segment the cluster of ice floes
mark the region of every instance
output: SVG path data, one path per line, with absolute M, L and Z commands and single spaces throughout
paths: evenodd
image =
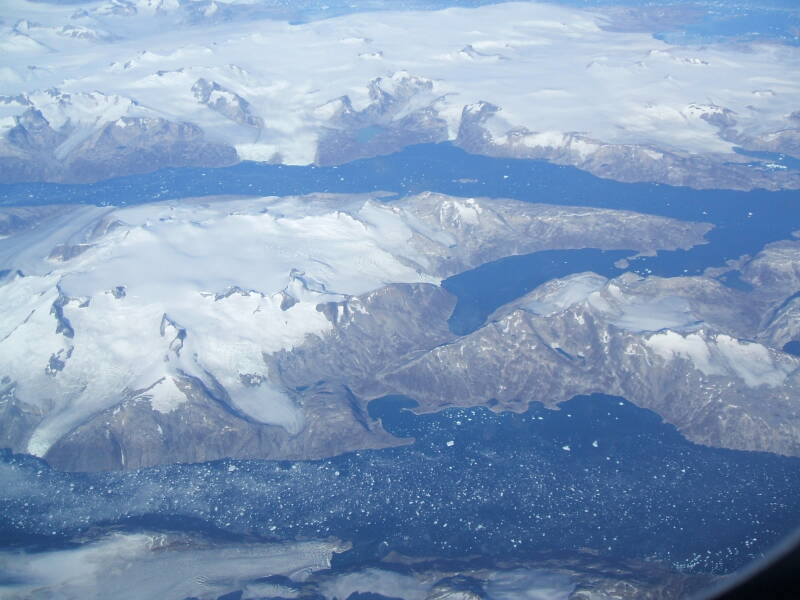
M 602 14 L 538 3 L 511 3 L 468 9 L 364 13 L 297 25 L 267 19 L 235 22 L 191 20 L 178 24 L 167 16 L 169 7 L 143 9 L 131 3 L 116 3 L 114 10 L 42 7 L 26 0 L 14 0 L 3 5 L 5 26 L 0 29 L 0 47 L 10 59 L 0 71 L 0 93 L 8 95 L 0 107 L 1 128 L 10 130 L 23 110 L 40 109 L 55 129 L 69 119 L 62 155 L 89 131 L 97 131 L 122 115 L 149 116 L 198 124 L 213 141 L 235 146 L 241 159 L 282 161 L 289 164 L 314 163 L 320 140 L 331 127 L 341 127 L 341 111 L 368 111 L 361 116 L 375 124 L 399 120 L 421 110 L 445 124 L 446 138 L 456 139 L 464 108 L 485 101 L 502 108 L 484 124 L 495 144 L 513 139 L 530 147 L 561 148 L 585 159 L 606 144 L 629 144 L 695 153 L 731 152 L 733 142 L 720 135 L 719 127 L 735 123 L 739 132 L 752 136 L 790 128 L 800 84 L 785 74 L 796 68 L 800 50 L 787 46 L 757 45 L 744 49 L 729 45 L 671 46 L 646 33 L 610 31 Z M 198 98 L 195 86 L 202 80 L 217 87 L 213 104 Z M 58 115 L 44 90 L 58 88 Z M 246 106 L 249 114 L 243 119 L 235 108 Z M 93 104 L 86 98 L 114 99 Z
M 47 414 L 29 442 L 28 451 L 41 456 L 61 436 L 89 416 L 117 404 L 123 397 L 149 397 L 154 410 L 171 411 L 187 399 L 180 382 L 187 379 L 201 382 L 208 391 L 247 417 L 296 431 L 303 425 L 301 413 L 281 390 L 271 385 L 262 355 L 299 346 L 307 335 L 322 332 L 333 326 L 316 305 L 367 292 L 391 282 L 438 282 L 439 278 L 425 272 L 426 258 L 407 243 L 413 234 L 412 225 L 389 207 L 361 198 L 340 210 L 330 201 L 263 199 L 198 203 L 178 202 L 115 210 L 96 208 L 79 209 L 71 216 L 57 217 L 37 229 L 1 240 L 4 264 L 14 267 L 0 290 L 0 361 L 5 376 L 16 382 L 15 397 Z

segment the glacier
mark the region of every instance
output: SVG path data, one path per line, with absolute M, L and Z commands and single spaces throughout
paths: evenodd
M 405 245 L 414 230 L 389 208 L 356 200 L 353 215 L 323 202 L 268 199 L 242 201 L 173 203 L 116 210 L 80 210 L 95 221 L 71 220 L 65 232 L 56 218 L 55 232 L 45 227 L 34 231 L 44 246 L 83 243 L 89 248 L 72 259 L 60 261 L 22 235 L 22 240 L 3 239 L 7 260 L 25 274 L 0 288 L 3 305 L 15 308 L 3 314 L 3 349 L 0 353 L 4 373 L 17 382 L 20 399 L 32 404 L 52 403 L 49 414 L 30 439 L 28 451 L 42 456 L 54 441 L 88 416 L 119 402 L 118 394 L 150 397 L 155 409 L 165 411 L 186 399 L 172 378 L 186 375 L 225 389 L 234 408 L 252 418 L 297 432 L 303 421 L 292 401 L 269 383 L 262 355 L 299 345 L 307 335 L 323 331 L 331 325 L 316 305 L 360 294 L 390 282 L 439 282 L 417 265 L 426 258 Z M 46 377 L 29 370 L 29 363 L 49 364 L 52 357 L 64 357 L 58 372 Z M 54 303 L 60 303 L 63 321 L 70 331 L 57 331 L 52 315 Z M 31 256 L 39 250 L 38 263 Z

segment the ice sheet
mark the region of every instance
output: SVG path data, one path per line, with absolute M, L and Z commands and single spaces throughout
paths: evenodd
M 743 134 L 760 134 L 790 127 L 789 115 L 796 111 L 800 79 L 788 76 L 800 67 L 800 47 L 761 45 L 670 46 L 646 33 L 615 32 L 602 28 L 606 17 L 580 9 L 536 3 L 507 3 L 471 9 L 362 13 L 299 25 L 267 20 L 215 24 L 176 24 L 168 10 L 140 10 L 136 16 L 110 16 L 93 9 L 77 20 L 68 18 L 78 8 L 56 9 L 20 0 L 10 0 L 3 9 L 6 24 L 26 17 L 42 25 L 20 32 L 9 25 L 0 30 L 0 46 L 10 58 L 0 78 L 0 93 L 12 95 L 57 87 L 71 96 L 55 100 L 40 92 L 30 98 L 54 125 L 69 121 L 77 127 L 59 151 L 63 154 L 89 134 L 121 114 L 157 116 L 199 124 L 214 139 L 235 145 L 244 159 L 267 160 L 277 154 L 288 164 L 313 163 L 319 138 L 334 113 L 320 108 L 347 95 L 356 111 L 370 104 L 369 82 L 381 77 L 380 89 L 403 98 L 395 118 L 433 102 L 455 137 L 463 107 L 484 100 L 503 109 L 487 124 L 496 142 L 506 141 L 510 130 L 528 129 L 522 143 L 533 146 L 566 147 L 584 158 L 597 149 L 594 143 L 570 137 L 574 131 L 604 143 L 635 144 L 688 152 L 730 152 L 732 147 L 706 119 L 729 108 Z M 255 140 L 252 128 L 224 117 L 196 99 L 191 87 L 200 77 L 214 81 L 248 101 L 252 112 L 266 124 Z M 78 39 L 53 33 L 66 23 L 112 34 L 116 40 Z M 430 86 L 405 98 L 401 83 L 411 76 L 428 82 Z

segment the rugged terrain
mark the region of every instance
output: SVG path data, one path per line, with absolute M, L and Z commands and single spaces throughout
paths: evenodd
M 7 309 L 2 321 L 2 442 L 15 450 L 34 453 L 67 470 L 132 469 L 160 463 L 205 461 L 223 457 L 308 459 L 398 443 L 365 410 L 371 398 L 403 393 L 419 401 L 421 411 L 479 404 L 522 412 L 531 401 L 554 406 L 578 394 L 600 392 L 619 395 L 662 416 L 696 443 L 800 455 L 800 417 L 796 403 L 800 359 L 782 350 L 796 336 L 797 241 L 777 242 L 740 266 L 743 280 L 755 286 L 750 292 L 731 289 L 710 276 L 643 279 L 629 272 L 611 281 L 589 272 L 551 281 L 499 310 L 478 330 L 458 337 L 447 324 L 457 299 L 438 284 L 444 278 L 506 256 L 553 249 L 594 248 L 647 254 L 701 245 L 711 226 L 632 212 L 424 194 L 386 203 L 377 196 L 329 196 L 174 201 L 127 208 L 98 207 L 12 208 L 3 210 L 0 252 L 4 267 L 0 296 Z

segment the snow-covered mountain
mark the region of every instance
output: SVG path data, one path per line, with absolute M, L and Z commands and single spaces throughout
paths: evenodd
M 796 454 L 800 451 L 798 388 L 800 384 L 800 358 L 751 340 L 760 329 L 758 316 L 765 300 L 761 293 L 737 293 L 708 278 L 641 278 L 629 273 L 613 280 L 587 273 L 549 282 L 498 311 L 483 328 L 423 355 L 381 376 L 387 389 L 417 398 L 430 411 L 449 404 L 454 397 L 464 404 L 481 403 L 491 397 L 500 409 L 521 410 L 532 400 L 552 405 L 576 394 L 600 392 L 624 396 L 639 405 L 655 411 L 693 441 L 708 445 Z
M 326 455 L 353 445 L 387 444 L 385 433 L 360 429 L 361 400 L 347 400 L 346 381 L 337 376 L 342 403 L 313 401 L 314 383 L 327 378 L 321 371 L 309 381 L 287 383 L 288 374 L 271 366 L 270 356 L 303 350 L 308 340 L 334 334 L 356 314 L 382 314 L 382 332 L 366 331 L 339 354 L 357 356 L 368 348 L 374 361 L 432 347 L 450 335 L 446 322 L 454 301 L 438 284 L 442 278 L 507 255 L 547 249 L 591 247 L 645 252 L 688 247 L 701 243 L 710 226 L 622 211 L 551 206 L 499 200 L 462 199 L 428 193 L 387 204 L 368 196 L 186 200 L 124 208 L 62 206 L 4 210 L 0 257 L 7 268 L 0 283 L 0 378 L 3 397 L 2 442 L 43 457 L 66 438 L 85 447 L 68 455 L 83 466 L 128 466 L 223 456 Z M 117 450 L 88 450 L 89 431 L 99 426 Z M 249 448 L 240 438 L 225 440 L 226 428 L 257 436 Z M 128 411 L 144 411 L 152 426 L 132 425 Z M 209 435 L 214 439 L 194 444 L 178 444 L 178 438 Z M 123 430 L 112 436 L 108 428 L 120 418 Z M 341 435 L 350 425 L 358 428 L 350 439 Z
M 450 140 L 474 152 L 549 159 L 624 181 L 650 180 L 699 187 L 798 187 L 797 174 L 753 168 L 731 149 L 736 146 L 798 154 L 798 79 L 786 75 L 797 71 L 800 51 L 791 46 L 747 45 L 670 46 L 645 33 L 618 30 L 608 25 L 614 15 L 535 3 L 506 3 L 470 9 L 361 13 L 294 25 L 276 19 L 264 3 L 119 0 L 58 7 L 14 0 L 3 5 L 0 45 L 7 59 L 0 73 L 0 176 L 4 181 L 33 180 L 90 181 L 160 166 L 188 164 L 223 165 L 239 160 L 328 164 L 392 152 L 408 144 Z
M 611 280 L 591 272 L 551 281 L 494 312 L 485 325 L 464 336 L 442 335 L 424 351 L 407 352 L 402 358 L 383 353 L 373 358 L 371 349 L 361 349 L 355 341 L 381 335 L 374 308 L 369 314 L 349 313 L 336 330 L 319 339 L 308 339 L 300 352 L 282 352 L 269 359 L 288 385 L 298 385 L 319 377 L 330 380 L 344 377 L 356 396 L 379 397 L 388 394 L 403 394 L 418 400 L 421 411 L 436 411 L 451 405 L 470 406 L 488 404 L 497 410 L 525 411 L 530 401 L 555 406 L 576 394 L 605 393 L 618 395 L 656 412 L 694 442 L 709 445 L 796 455 L 800 450 L 800 409 L 796 402 L 800 380 L 800 359 L 781 350 L 783 338 L 769 340 L 769 316 L 781 303 L 777 286 L 766 286 L 747 292 L 733 290 L 709 277 L 642 278 L 630 272 Z M 432 299 L 414 314 L 423 315 L 433 325 L 443 312 Z M 758 255 L 755 260 L 766 263 L 771 257 Z
M 438 284 L 444 278 L 506 256 L 551 249 L 596 248 L 648 253 L 699 245 L 711 226 L 624 211 L 423 194 L 385 203 L 379 195 L 185 200 L 123 208 L 69 206 L 5 209 L 0 220 L 0 258 L 7 267 L 0 282 L 0 378 L 2 442 L 70 469 L 132 468 L 175 461 L 192 462 L 224 457 L 309 458 L 398 443 L 365 413 L 368 400 L 391 393 L 409 394 L 426 409 L 493 402 L 500 408 L 522 410 L 532 400 L 552 405 L 586 392 L 614 393 L 659 413 L 694 440 L 714 445 L 797 454 L 800 442 L 796 398 L 800 360 L 780 350 L 788 306 L 777 308 L 795 283 L 796 242 L 771 246 L 742 268 L 743 277 L 760 285 L 754 293 L 737 292 L 708 277 L 640 278 L 630 274 L 611 280 L 590 273 L 552 281 L 496 312 L 482 328 L 459 338 L 447 327 L 456 299 Z

